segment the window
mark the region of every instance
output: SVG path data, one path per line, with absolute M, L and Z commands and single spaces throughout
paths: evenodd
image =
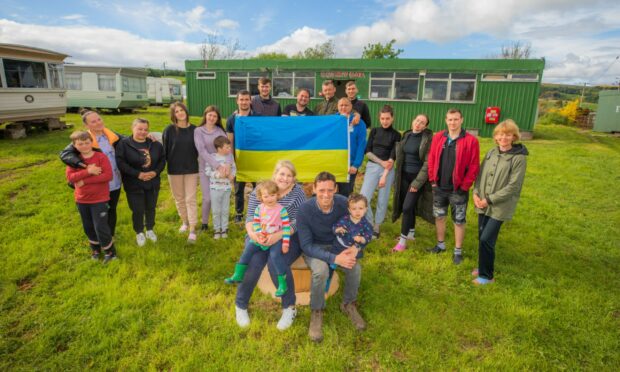
M 370 90 L 369 99 L 386 99 L 409 100 L 417 100 L 418 96 L 418 89 L 419 73 L 403 72 L 397 72 L 393 73 L 371 73 L 370 80 Z
M 137 77 L 122 77 L 123 91 L 125 92 L 129 92 L 146 93 L 146 79 Z
M 7 88 L 47 88 L 47 81 L 45 64 L 41 62 L 35 62 L 4 59 L 4 68 L 6 79 Z
M 181 86 L 179 85 L 170 85 L 170 89 L 171 95 L 181 95 Z
M 439 101 L 462 102 L 473 102 L 475 98 L 476 74 L 466 73 L 427 73 L 425 77 L 423 100 L 428 101 Z
M 267 75 L 256 72 L 229 72 L 229 96 L 236 96 L 238 92 L 242 90 L 246 90 L 250 91 L 251 95 L 255 95 L 259 94 L 258 87 L 258 79 Z
M 300 88 L 304 88 L 310 90 L 310 97 L 314 96 L 315 91 L 314 87 L 315 83 L 315 76 L 314 72 L 280 72 L 273 75 L 272 85 L 273 83 L 272 94 L 275 97 L 294 97 Z
M 67 89 L 70 90 L 82 90 L 82 74 L 80 73 L 66 73 L 65 76 Z
M 60 64 L 48 63 L 48 67 L 51 87 L 53 89 L 65 89 L 64 78 L 64 65 Z
M 490 74 L 482 74 L 482 81 L 526 81 L 537 82 L 539 77 L 537 73 L 500 73 L 496 74 L 492 73 Z
M 113 74 L 98 74 L 98 90 L 103 91 L 116 91 L 116 76 Z
M 196 72 L 196 79 L 215 79 L 216 77 L 216 73 L 213 71 L 205 71 L 203 72 Z

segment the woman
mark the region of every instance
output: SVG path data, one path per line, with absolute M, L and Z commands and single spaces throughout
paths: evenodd
M 520 195 L 526 170 L 528 152 L 525 145 L 514 143 L 520 139 L 519 129 L 513 120 L 508 119 L 497 125 L 493 133 L 493 137 L 498 146 L 490 150 L 484 158 L 480 172 L 475 182 L 473 193 L 473 199 L 478 216 L 479 246 L 479 258 L 478 269 L 474 269 L 472 275 L 477 276 L 473 283 L 479 285 L 495 282 L 494 275 L 495 246 L 502 223 L 512 218 Z
M 200 126 L 194 132 L 194 138 L 195 146 L 198 152 L 200 183 L 202 194 L 202 223 L 201 230 L 204 231 L 208 230 L 208 222 L 211 204 L 209 178 L 205 173 L 205 169 L 207 164 L 213 169 L 217 169 L 222 177 L 226 177 L 230 172 L 230 167 L 218 164 L 214 156 L 216 150 L 213 141 L 220 136 L 227 136 L 222 126 L 220 112 L 216 106 L 210 105 L 205 109 Z
M 294 283 L 290 266 L 300 255 L 301 251 L 297 233 L 296 220 L 299 207 L 306 199 L 303 189 L 296 181 L 296 169 L 290 161 L 282 160 L 276 164 L 272 178 L 278 187 L 278 203 L 287 209 L 291 231 L 289 250 L 284 256 L 285 262 L 287 267 L 286 276 L 288 291 L 281 297 L 283 312 L 277 325 L 278 329 L 283 330 L 290 327 L 296 315 L 295 304 L 296 299 Z M 247 309 L 250 298 L 265 265 L 268 261 L 269 251 L 261 251 L 254 255 L 247 268 L 243 282 L 238 285 L 236 297 L 236 321 L 241 328 L 249 325 L 250 321 Z M 259 204 L 255 190 L 250 194 L 246 216 L 246 226 L 247 235 L 245 241 L 245 245 L 252 244 L 250 240 L 259 241 L 252 227 L 254 211 Z M 268 236 L 266 245 L 271 245 L 282 238 L 282 231 Z M 269 259 L 269 270 L 273 282 L 277 286 L 276 272 L 272 262 Z
M 428 129 L 429 119 L 426 114 L 418 114 L 412 122 L 410 130 L 405 132 L 401 141 L 397 143 L 396 150 L 395 188 L 393 198 L 393 209 L 392 222 L 396 222 L 402 211 L 403 217 L 401 223 L 401 233 L 398 242 L 392 252 L 403 252 L 406 248 L 406 240 L 415 240 L 416 213 L 431 223 L 435 223 L 432 214 L 432 190 L 428 182 L 427 158 L 432 138 L 432 131 Z
M 347 121 L 349 125 L 350 156 L 349 161 L 350 166 L 348 171 L 349 177 L 349 182 L 338 182 L 338 193 L 346 197 L 354 191 L 355 181 L 359 167 L 360 167 L 363 161 L 365 148 L 366 148 L 366 126 L 364 122 L 359 119 L 359 114 L 354 114 L 351 101 L 348 98 L 344 97 L 338 101 L 338 114 L 347 117 Z M 362 125 L 359 125 L 360 121 Z
M 396 143 L 400 141 L 401 135 L 397 130 L 392 127 L 394 116 L 392 107 L 386 104 L 381 110 L 379 115 L 380 127 L 376 127 L 371 130 L 366 148 L 366 155 L 368 158 L 364 179 L 361 190 L 361 194 L 367 198 L 369 205 L 366 217 L 369 222 L 373 223 L 373 236 L 378 239 L 380 232 L 380 225 L 383 221 L 386 215 L 391 187 L 394 179 L 394 173 L 393 166 L 396 155 Z M 376 189 L 378 189 L 378 196 L 376 208 L 376 213 L 373 221 L 373 214 L 370 203 Z
M 138 246 L 144 246 L 147 238 L 153 242 L 157 242 L 157 237 L 153 230 L 155 223 L 155 215 L 157 199 L 160 187 L 160 174 L 165 166 L 164 148 L 162 144 L 149 138 L 149 120 L 138 118 L 132 122 L 132 136 L 121 140 L 116 150 L 116 160 L 122 175 L 123 183 L 129 206 L 132 212 L 132 220 Z M 146 225 L 146 235 L 143 233 Z
M 88 110 L 82 110 L 81 115 L 82 121 L 90 135 L 93 143 L 93 148 L 97 151 L 101 151 L 108 159 L 112 167 L 113 178 L 109 183 L 110 195 L 110 199 L 108 203 L 108 222 L 112 236 L 114 237 L 117 218 L 117 213 L 116 211 L 121 191 L 121 174 L 117 165 L 116 158 L 116 148 L 120 141 L 123 137 L 119 134 L 112 131 L 106 128 L 102 118 L 96 112 Z M 80 160 L 79 153 L 71 143 L 60 154 L 61 160 L 67 165 L 74 168 L 86 168 L 86 165 Z
M 164 129 L 162 136 L 168 170 L 168 179 L 175 202 L 177 210 L 182 222 L 179 232 L 186 233 L 189 229 L 188 243 L 196 243 L 196 226 L 198 222 L 196 197 L 199 177 L 198 152 L 195 145 L 194 134 L 196 127 L 189 123 L 189 114 L 185 104 L 176 102 L 170 105 L 170 116 L 172 123 Z

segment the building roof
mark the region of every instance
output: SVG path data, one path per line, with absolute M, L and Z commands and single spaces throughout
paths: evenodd
M 22 45 L 14 44 L 10 44 L 0 43 L 0 57 L 7 57 L 24 58 L 40 60 L 49 60 L 58 61 L 62 62 L 69 55 L 49 50 L 33 47 Z

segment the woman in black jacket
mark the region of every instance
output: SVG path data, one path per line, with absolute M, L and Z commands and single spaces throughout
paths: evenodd
M 155 223 L 155 214 L 157 199 L 160 187 L 160 174 L 165 166 L 165 158 L 163 144 L 148 138 L 149 130 L 149 120 L 138 118 L 132 122 L 132 136 L 121 140 L 116 150 L 116 160 L 122 175 L 123 185 L 126 193 L 129 206 L 132 211 L 132 220 L 138 246 L 144 246 L 147 238 L 153 242 L 157 242 L 157 237 L 153 230 Z M 146 225 L 146 235 L 143 231 Z

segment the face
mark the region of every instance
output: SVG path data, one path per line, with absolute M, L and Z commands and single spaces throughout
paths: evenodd
M 205 115 L 206 123 L 209 125 L 216 125 L 218 120 L 218 116 L 216 112 L 214 111 L 210 111 Z
M 389 113 L 381 113 L 379 118 L 381 126 L 386 129 L 390 127 L 392 124 L 394 119 L 392 115 Z
M 330 180 L 324 181 L 319 181 L 314 184 L 313 189 L 314 193 L 315 193 L 318 205 L 322 208 L 327 209 L 331 207 L 333 202 L 334 196 L 337 190 L 336 183 Z
M 290 169 L 284 167 L 280 167 L 276 172 L 273 177 L 273 181 L 277 184 L 279 191 L 283 191 L 287 190 L 293 186 L 295 181 L 293 174 Z
M 81 153 L 90 153 L 92 150 L 92 142 L 89 138 L 88 140 L 78 140 L 74 142 L 74 147 Z
M 353 99 L 357 97 L 358 90 L 355 84 L 348 86 L 345 91 L 347 96 L 349 99 Z
M 494 139 L 499 146 L 504 148 L 508 148 L 511 147 L 513 142 L 515 138 L 513 134 L 501 131 L 494 136 Z
M 232 146 L 229 144 L 225 144 L 220 148 L 218 149 L 218 153 L 222 155 L 227 155 L 231 154 L 232 150 Z
M 446 115 L 446 123 L 450 131 L 459 131 L 463 122 L 463 120 L 462 116 L 458 113 L 450 113 Z
M 239 109 L 243 111 L 247 111 L 250 110 L 251 97 L 247 95 L 242 95 L 237 98 L 237 104 Z
M 178 122 L 179 121 L 186 121 L 187 119 L 187 114 L 183 108 L 177 106 L 174 110 L 174 115 Z
M 265 191 L 264 190 L 261 194 L 262 203 L 263 203 L 269 206 L 274 205 L 277 203 L 277 193 L 271 194 Z
M 354 219 L 359 220 L 364 217 L 367 211 L 367 207 L 365 202 L 363 201 L 358 201 L 353 203 L 349 203 L 349 207 L 348 209 L 350 214 Z
M 132 129 L 132 134 L 134 139 L 139 140 L 144 140 L 147 138 L 149 131 L 149 126 L 145 123 L 139 123 L 135 125 L 134 125 Z
M 97 113 L 90 113 L 86 118 L 86 122 L 85 124 L 88 129 L 93 132 L 102 132 L 105 127 L 103 120 Z
M 324 85 L 322 86 L 322 90 L 323 96 L 327 99 L 328 99 L 332 98 L 335 94 L 336 89 L 334 85 L 330 84 L 326 85 Z
M 426 117 L 422 115 L 419 115 L 415 117 L 416 118 L 412 121 L 412 125 L 411 127 L 413 132 L 418 133 L 424 130 L 428 125 L 428 123 Z
M 352 104 L 347 100 L 340 100 L 338 104 L 338 110 L 341 115 L 345 115 L 348 116 L 352 111 Z
M 301 106 L 303 107 L 307 106 L 310 98 L 308 93 L 305 91 L 300 91 L 297 96 L 297 103 Z
M 259 84 L 259 92 L 261 97 L 267 97 L 270 95 L 271 89 L 271 84 L 269 83 L 267 84 Z

